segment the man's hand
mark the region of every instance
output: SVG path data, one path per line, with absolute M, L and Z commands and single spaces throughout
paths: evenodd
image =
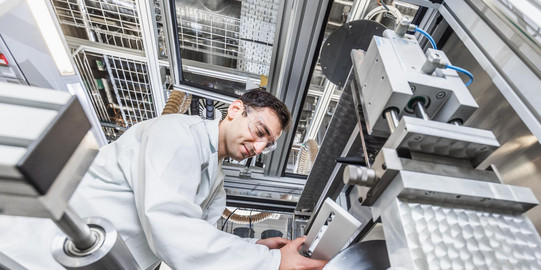
M 291 242 L 289 239 L 281 238 L 283 237 L 271 237 L 273 238 L 261 239 L 256 241 L 256 244 L 259 244 L 267 246 L 270 249 L 278 249 L 283 247 Z
M 305 240 L 305 237 L 301 237 L 292 241 L 280 249 L 281 255 L 280 270 L 298 269 L 303 270 L 315 270 L 322 269 L 327 263 L 327 261 L 318 260 L 312 259 L 307 258 L 299 254 L 300 249 Z

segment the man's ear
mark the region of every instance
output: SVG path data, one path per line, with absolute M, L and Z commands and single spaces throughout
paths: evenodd
M 231 120 L 238 116 L 241 116 L 244 111 L 244 105 L 242 101 L 240 100 L 236 100 L 229 106 L 228 111 L 227 118 L 231 119 Z

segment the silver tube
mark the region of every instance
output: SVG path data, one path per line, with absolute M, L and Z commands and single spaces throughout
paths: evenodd
M 416 116 L 423 119 L 424 120 L 429 120 L 429 118 L 427 114 L 426 113 L 423 102 L 419 101 L 415 101 L 413 105 L 413 109 L 415 113 Z
M 463 124 L 461 120 L 459 119 L 455 119 L 449 122 L 449 123 L 454 125 L 457 126 L 461 126 Z
M 96 241 L 95 236 L 91 234 L 89 226 L 68 206 L 65 212 L 62 217 L 58 220 L 53 220 L 56 224 L 67 236 L 75 245 L 78 249 L 83 250 L 91 247 Z
M 399 122 L 397 113 L 395 109 L 387 109 L 384 114 L 385 118 L 386 119 L 391 133 L 394 132 L 394 131 L 398 125 Z
M 90 224 L 91 230 L 96 236 L 97 240 L 95 245 L 89 249 L 83 251 L 73 247 L 72 242 L 66 241 L 66 237 L 60 233 L 55 237 L 51 248 L 51 252 L 55 260 L 65 268 L 69 270 L 137 270 L 141 269 L 126 245 L 114 227 L 112 223 L 103 218 L 93 217 L 84 219 L 86 224 Z M 154 269 L 153 266 L 147 269 Z

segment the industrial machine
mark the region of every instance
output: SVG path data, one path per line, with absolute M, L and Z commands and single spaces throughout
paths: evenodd
M 243 164 L 223 163 L 228 206 L 245 210 L 250 230 L 252 226 L 252 209 L 290 215 L 286 238 L 308 236 L 301 252 L 306 256 L 330 261 L 326 269 L 541 269 L 541 217 L 539 180 L 541 176 L 541 39 L 541 7 L 538 1 L 498 0 L 464 1 L 402 0 L 267 0 L 263 1 L 107 0 L 21 0 L 0 2 L 0 81 L 11 84 L 0 84 L 0 228 L 7 229 L 3 220 L 12 215 L 52 220 L 63 232 L 54 239 L 53 254 L 46 254 L 54 266 L 72 269 L 137 269 L 113 226 L 101 218 L 80 218 L 67 203 L 99 147 L 114 140 L 133 124 L 158 116 L 172 91 L 182 91 L 182 105 L 191 100 L 191 114 L 211 114 L 250 87 L 262 85 L 282 100 L 292 112 L 295 127 L 281 136 L 276 151 Z M 4 248 L 28 243 L 0 243 L 0 268 L 24 269 L 25 256 L 11 256 Z M 48 47 L 48 37 L 60 38 L 61 57 Z M 54 64 L 62 58 L 70 69 L 61 69 Z M 37 9 L 48 12 L 45 17 L 34 17 Z M 234 209 L 219 227 L 233 220 Z M 53 92 L 29 86 L 61 90 Z
M 304 251 L 313 258 L 330 259 L 329 269 L 384 269 L 388 267 L 402 269 L 535 269 L 541 267 L 541 239 L 534 225 L 525 213 L 540 203 L 531 189 L 505 183 L 495 161 L 502 146 L 494 132 L 471 126 L 471 118 L 479 107 L 468 87 L 474 81 L 474 74 L 452 62 L 444 51 L 438 49 L 432 36 L 404 19 L 394 28 L 370 37 L 370 46 L 350 52 L 352 63 L 339 104 L 348 107 L 336 111 L 320 149 L 336 148 L 341 135 L 331 131 L 345 126 L 333 121 L 355 114 L 355 127 L 340 156 L 358 156 L 358 158 L 338 158 L 338 162 L 350 163 L 325 169 L 317 169 L 330 159 L 323 155 L 317 157 L 313 170 L 297 207 L 299 219 L 313 208 L 307 223 L 300 223 L 308 237 Z M 439 6 L 439 12 L 471 51 L 489 44 L 470 44 L 472 36 L 480 33 L 465 28 L 470 20 L 457 14 L 483 6 L 489 10 L 490 4 L 462 3 L 445 3 Z M 483 67 L 489 74 L 494 67 L 498 72 L 489 75 L 497 81 L 500 63 L 493 61 Z M 379 228 L 383 231 L 378 237 L 385 240 L 383 249 L 370 240 Z M 501 92 L 527 93 L 534 88 L 508 89 L 499 85 Z M 418 32 L 429 40 L 423 48 L 417 38 L 409 33 Z M 527 127 L 535 134 L 540 126 L 538 120 Z M 378 248 L 381 252 L 367 256 L 367 250 Z M 536 68 L 520 70 L 526 74 L 538 72 Z M 348 230 L 348 225 L 358 221 L 360 226 Z M 539 86 L 539 76 L 528 83 Z M 380 146 L 374 146 L 374 138 L 382 139 Z M 315 181 L 326 177 L 331 178 L 322 184 Z M 463 82 L 458 73 L 466 74 L 467 80 Z M 342 204 L 329 203 L 330 197 Z M 326 239 L 336 239 L 331 245 Z M 389 259 L 382 262 L 381 255 Z M 518 62 L 514 68 L 522 68 Z
M 4 215 L 50 218 L 62 231 L 54 240 L 51 252 L 56 261 L 68 269 L 140 269 L 111 222 L 99 217 L 90 217 L 83 219 L 69 206 L 69 200 L 97 153 L 97 143 L 89 129 L 91 125 L 76 97 L 67 93 L 13 84 L 0 83 L 0 111 L 3 116 L 0 146 L 2 158 L 0 165 L 0 207 Z

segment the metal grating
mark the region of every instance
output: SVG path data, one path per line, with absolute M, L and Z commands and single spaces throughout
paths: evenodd
M 137 123 L 157 116 L 152 103 L 152 97 L 151 88 L 148 80 L 147 65 L 143 62 L 111 56 L 106 56 L 81 50 L 73 57 L 77 66 L 91 102 L 108 140 L 113 141 L 125 131 L 129 127 Z
M 152 93 L 146 63 L 134 60 L 112 56 L 105 56 L 105 60 L 111 80 L 118 104 L 122 107 L 121 113 L 126 127 L 129 127 L 137 123 L 157 116 L 152 103 Z
M 82 29 L 86 32 L 89 40 L 131 49 L 143 50 L 142 35 L 135 1 L 131 0 L 51 0 L 55 12 L 59 21 L 64 27 L 74 27 Z M 76 36 L 77 32 L 69 30 L 64 33 L 71 36 Z

